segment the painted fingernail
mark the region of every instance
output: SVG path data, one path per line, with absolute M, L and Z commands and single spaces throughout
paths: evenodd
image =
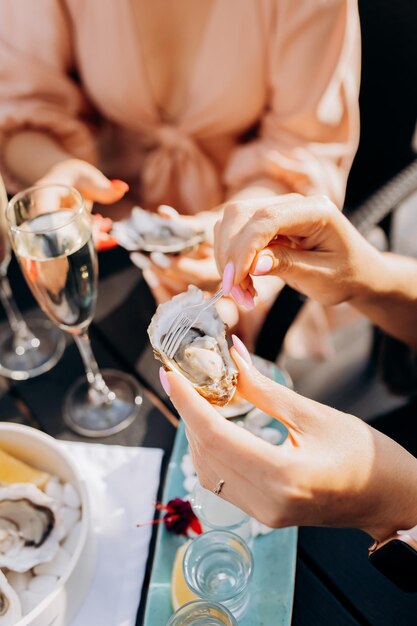
M 222 280 L 223 295 L 228 296 L 231 291 L 233 285 L 235 270 L 233 262 L 228 262 L 225 267 Z
M 250 355 L 246 347 L 242 341 L 236 335 L 232 334 L 232 339 L 234 348 L 235 348 L 238 353 L 247 363 L 251 364 L 252 362 Z
M 125 182 L 121 180 L 117 179 L 112 179 L 111 182 L 112 187 L 116 189 L 121 192 L 126 193 L 129 189 L 129 185 Z
M 259 256 L 254 270 L 254 275 L 261 275 L 266 274 L 271 271 L 273 265 L 273 261 L 272 257 L 268 254 L 264 254 Z
M 170 396 L 171 390 L 171 386 L 167 376 L 167 374 L 163 367 L 160 367 L 159 372 L 159 376 L 161 384 L 164 390 L 168 396 Z
M 170 267 L 171 263 L 171 261 L 168 256 L 161 252 L 157 251 L 151 253 L 150 257 L 153 263 L 154 263 L 159 267 L 162 269 L 166 269 Z
M 245 295 L 243 291 L 240 286 L 233 286 L 231 290 L 230 289 L 230 294 L 239 305 L 244 306 L 245 306 Z
M 151 264 L 149 258 L 138 252 L 134 252 L 130 254 L 130 259 L 135 266 L 142 270 L 146 270 L 146 269 L 150 268 Z
M 143 277 L 151 289 L 155 289 L 159 287 L 160 286 L 160 282 L 154 272 L 150 269 L 144 269 L 143 272 Z

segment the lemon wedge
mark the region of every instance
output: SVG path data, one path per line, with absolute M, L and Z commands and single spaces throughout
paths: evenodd
M 22 483 L 29 482 L 35 484 L 37 487 L 42 489 L 46 484 L 50 476 L 48 473 L 40 471 L 34 468 L 6 452 L 0 448 L 0 482 L 9 484 L 14 483 Z
M 190 590 L 184 579 L 182 566 L 185 552 L 189 543 L 189 541 L 178 548 L 173 565 L 171 581 L 171 598 L 172 606 L 175 611 L 188 602 L 199 599 L 199 597 Z

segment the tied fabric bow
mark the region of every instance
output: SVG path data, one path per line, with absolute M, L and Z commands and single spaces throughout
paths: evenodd
M 174 498 L 166 504 L 159 502 L 156 503 L 156 510 L 166 512 L 159 519 L 153 520 L 150 524 L 164 523 L 167 531 L 172 532 L 178 535 L 190 536 L 202 533 L 202 526 L 192 510 L 190 503 L 180 498 Z M 142 527 L 148 524 L 137 524 L 137 527 Z

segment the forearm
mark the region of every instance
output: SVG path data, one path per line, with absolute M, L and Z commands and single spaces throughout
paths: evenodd
M 398 444 L 380 432 L 370 428 L 373 460 L 373 470 L 368 478 L 368 485 L 363 495 L 361 510 L 367 521 L 359 526 L 380 542 L 398 530 L 407 530 L 417 525 L 417 459 Z
M 372 278 L 358 296 L 354 297 L 350 302 L 354 307 L 365 315 L 376 325 L 391 335 L 405 342 L 417 350 L 417 260 L 389 253 L 379 253 L 378 265 L 373 269 Z
M 37 131 L 27 131 L 22 131 L 11 136 L 4 149 L 4 156 L 5 162 L 11 173 L 24 184 L 30 185 L 34 183 L 39 179 L 54 165 L 59 162 L 74 157 L 67 153 L 50 135 Z

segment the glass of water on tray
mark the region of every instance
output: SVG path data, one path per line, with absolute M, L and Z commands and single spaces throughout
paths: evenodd
M 234 533 L 238 535 L 248 543 L 250 543 L 252 538 L 251 533 L 251 519 L 249 515 L 234 505 L 216 495 L 209 490 L 204 489 L 198 481 L 190 495 L 190 502 L 194 513 L 199 520 L 202 526 L 203 532 L 214 530 L 226 530 Z
M 183 570 L 184 578 L 188 586 L 196 595 L 205 600 L 221 603 L 238 619 L 244 615 L 249 603 L 249 583 L 253 569 L 253 556 L 245 541 L 239 536 L 227 531 L 211 531 L 202 534 L 191 541 L 185 553 L 183 563 Z
M 237 626 L 237 622 L 231 613 L 225 607 L 220 604 L 212 602 L 208 602 L 203 600 L 197 600 L 188 603 L 179 608 L 171 617 L 166 626 Z

